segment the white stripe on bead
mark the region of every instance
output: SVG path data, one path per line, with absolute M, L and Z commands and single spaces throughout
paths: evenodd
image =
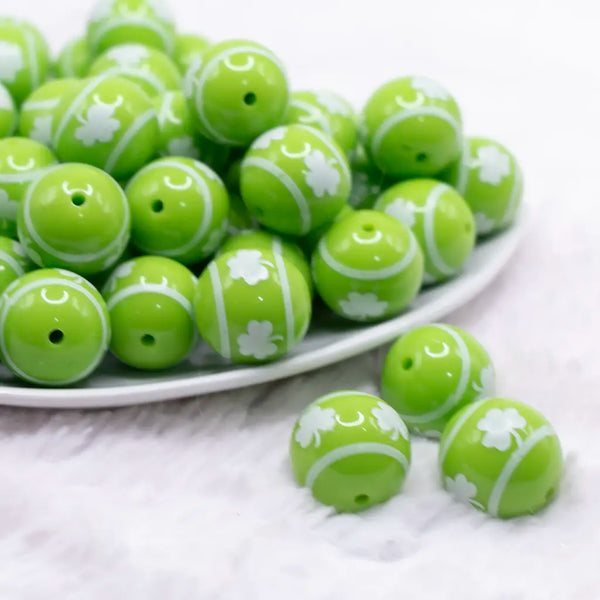
M 25 101 L 22 106 L 21 113 L 25 113 L 29 111 L 48 110 L 52 110 L 58 106 L 60 102 L 60 98 L 52 98 L 54 99 L 39 100 L 35 100 Z
M 227 359 L 231 359 L 231 351 L 229 335 L 229 328 L 227 318 L 225 305 L 219 271 L 216 263 L 212 261 L 209 266 L 208 269 L 213 290 L 213 294 L 217 316 L 218 325 L 220 337 L 220 354 Z
M 347 178 L 350 179 L 351 175 L 349 165 L 347 159 L 337 148 L 333 139 L 328 138 L 325 134 L 316 128 L 305 125 L 297 125 L 300 127 L 316 136 L 321 142 L 325 144 L 334 155 Z
M 466 138 L 464 139 L 462 155 L 459 162 L 458 169 L 458 173 L 456 183 L 456 190 L 464 197 L 467 187 L 469 175 L 469 169 L 468 164 L 470 160 L 471 144 L 470 139 Z
M 23 268 L 13 256 L 2 250 L 0 250 L 0 262 L 6 263 L 17 275 L 19 277 L 23 276 L 25 272 Z
M 294 313 L 290 285 L 286 267 L 282 255 L 282 246 L 280 237 L 274 237 L 272 245 L 276 268 L 280 278 L 282 293 L 286 326 L 286 349 L 289 350 L 295 343 Z
M 352 390 L 344 390 L 330 393 L 318 398 L 315 402 L 315 404 L 320 404 L 327 401 L 340 397 L 351 395 L 359 396 L 374 399 L 379 401 L 381 399 L 373 395 L 363 392 Z
M 448 266 L 439 253 L 435 238 L 435 211 L 442 195 L 447 191 L 452 190 L 446 183 L 441 183 L 434 187 L 428 196 L 423 211 L 423 218 L 425 241 L 430 261 L 437 270 L 444 275 L 449 276 L 456 274 L 456 269 Z
M 132 296 L 149 293 L 153 293 L 163 295 L 173 300 L 181 306 L 193 320 L 194 316 L 191 302 L 177 290 L 163 284 L 144 282 L 131 285 L 124 288 L 113 295 L 108 299 L 107 304 L 109 311 L 122 301 Z
M 115 66 L 103 71 L 101 74 L 116 77 L 130 77 L 142 80 L 152 87 L 157 94 L 164 94 L 167 90 L 165 85 L 154 73 L 145 70 L 126 67 Z
M 13 184 L 28 183 L 45 174 L 52 165 L 51 166 L 20 173 L 8 173 L 0 174 L 0 184 Z
M 523 178 L 521 170 L 515 160 L 515 167 L 514 165 L 515 172 L 513 185 L 510 198 L 505 212 L 500 222 L 504 226 L 509 224 L 515 216 L 519 206 L 520 195 L 522 191 L 522 184 Z
M 25 41 L 30 69 L 30 79 L 31 91 L 36 90 L 40 85 L 40 73 L 36 48 L 36 41 L 33 32 L 26 30 L 24 34 Z
M 311 123 L 317 123 L 329 136 L 333 137 L 331 126 L 323 111 L 306 101 L 295 99 L 290 100 L 290 107 L 294 107 L 306 112 L 312 116 Z M 308 124 L 303 121 L 297 124 Z

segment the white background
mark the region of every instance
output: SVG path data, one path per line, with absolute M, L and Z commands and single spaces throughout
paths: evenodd
M 287 466 L 287 439 L 297 413 L 317 395 L 338 388 L 355 387 L 375 392 L 382 351 L 282 384 L 163 406 L 81 414 L 0 410 L 0 597 L 7 600 L 38 598 L 219 599 L 316 599 L 413 598 L 518 600 L 597 599 L 600 595 L 598 527 L 600 523 L 600 361 L 598 357 L 600 282 L 600 66 L 600 21 L 596 2 L 397 0 L 207 1 L 171 0 L 182 29 L 204 33 L 211 38 L 248 37 L 273 48 L 285 62 L 294 88 L 330 87 L 360 106 L 376 86 L 397 75 L 421 74 L 436 78 L 452 91 L 462 106 L 467 133 L 494 136 L 516 152 L 526 172 L 526 200 L 539 208 L 516 259 L 488 291 L 448 320 L 478 335 L 493 355 L 499 376 L 499 392 L 536 405 L 551 419 L 562 439 L 568 463 L 561 497 L 538 517 L 499 523 L 453 503 L 437 486 L 434 443 L 415 442 L 413 466 L 404 494 L 362 516 L 334 516 L 293 485 Z M 54 49 L 81 32 L 92 3 L 82 0 L 3 0 L 1 11 L 29 18 L 46 32 Z

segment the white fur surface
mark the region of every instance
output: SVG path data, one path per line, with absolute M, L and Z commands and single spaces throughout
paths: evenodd
M 360 105 L 376 85 L 398 74 L 418 72 L 441 79 L 460 98 L 468 131 L 500 138 L 520 156 L 526 173 L 527 200 L 539 206 L 531 227 L 514 261 L 486 292 L 447 320 L 468 329 L 486 345 L 497 364 L 499 392 L 533 404 L 549 417 L 561 437 L 566 457 L 565 479 L 558 499 L 539 516 L 502 522 L 453 502 L 437 483 L 435 442 L 414 441 L 412 469 L 403 493 L 381 507 L 359 515 L 335 516 L 294 485 L 288 466 L 287 447 L 292 424 L 303 407 L 320 394 L 342 387 L 376 391 L 384 349 L 303 377 L 227 394 L 148 407 L 86 413 L 0 409 L 0 599 L 5 600 L 117 600 L 315 600 L 378 599 L 594 600 L 600 597 L 598 526 L 600 522 L 600 373 L 598 355 L 600 283 L 600 186 L 598 182 L 600 81 L 597 68 L 599 19 L 592 2 L 447 2 L 409 3 L 306 0 L 288 4 L 267 1 L 206 3 L 172 1 L 180 22 L 215 38 L 250 36 L 277 50 L 288 65 L 294 87 L 332 86 Z M 47 31 L 55 48 L 75 34 L 91 3 L 30 0 L 3 10 L 31 18 Z

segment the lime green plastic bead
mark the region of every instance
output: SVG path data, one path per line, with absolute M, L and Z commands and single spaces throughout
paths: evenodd
M 439 452 L 440 471 L 444 487 L 458 500 L 486 512 L 495 517 L 507 518 L 536 513 L 550 502 L 558 491 L 563 469 L 563 461 L 560 443 L 553 429 L 544 416 L 531 407 L 515 400 L 500 398 L 489 398 L 467 406 L 457 413 L 448 424 L 440 441 Z
M 363 140 L 376 166 L 387 175 L 400 178 L 434 176 L 459 157 L 462 145 L 462 128 L 460 111 L 455 101 L 439 83 L 423 77 L 404 77 L 386 83 L 373 94 L 365 107 L 361 129 Z
M 208 39 L 202 36 L 194 34 L 179 34 L 176 39 L 176 46 L 174 58 L 182 74 L 185 74 L 193 65 L 197 65 L 202 59 L 204 53 L 210 45 Z
M 276 128 L 264 134 L 253 143 L 243 160 L 241 174 L 241 192 L 243 200 L 251 213 L 261 224 L 279 233 L 298 236 L 304 235 L 326 223 L 332 221 L 348 201 L 351 187 L 350 169 L 345 155 L 333 140 L 315 128 L 302 125 L 291 125 Z
M 17 217 L 20 203 L 32 182 L 42 174 L 45 168 L 56 163 L 56 159 L 49 149 L 36 141 L 24 138 L 5 138 L 0 141 L 0 235 L 17 239 Z
M 96 59 L 90 67 L 89 73 L 91 77 L 102 75 L 122 77 L 137 84 L 151 97 L 163 94 L 168 91 L 180 90 L 182 86 L 182 78 L 176 65 L 171 58 L 162 52 L 141 44 L 124 44 L 111 47 Z
M 17 121 L 17 111 L 13 100 L 10 94 L 4 85 L 0 82 L 0 139 L 12 135 L 16 127 Z
M 123 78 L 101 76 L 81 81 L 77 89 L 66 95 L 57 110 L 60 116 L 54 128 L 53 145 L 61 162 L 83 162 L 100 168 L 118 179 L 130 177 L 155 155 L 158 142 L 158 122 L 155 109 L 150 98 L 135 84 Z
M 214 253 L 226 235 L 229 204 L 226 188 L 216 173 L 202 163 L 190 159 L 173 157 L 156 160 L 140 171 L 128 184 L 126 191 L 132 214 L 132 243 L 144 252 L 172 258 L 186 264 L 193 264 Z
M 204 340 L 220 355 L 237 363 L 261 363 L 275 360 L 293 349 L 305 336 L 311 317 L 311 298 L 305 279 L 296 267 L 282 256 L 265 250 L 253 249 L 224 253 L 211 262 L 201 275 L 194 299 L 194 307 L 199 331 Z
M 308 256 L 311 256 L 317 247 L 321 239 L 334 224 L 342 220 L 354 212 L 353 208 L 345 204 L 341 211 L 336 216 L 332 222 L 328 222 L 313 230 L 307 235 L 297 239 L 298 244 Z
M 47 43 L 39 31 L 29 23 L 9 18 L 0 18 L 0 82 L 7 88 L 16 104 L 18 105 L 46 79 L 49 63 L 48 57 L 49 53 Z
M 110 277 L 103 290 L 103 294 L 106 299 L 114 332 L 110 348 L 113 354 L 123 363 L 139 369 L 164 369 L 174 366 L 184 359 L 196 345 L 197 341 L 192 306 L 192 301 L 197 280 L 191 271 L 176 261 L 162 257 L 142 256 L 121 264 Z
M 90 18 L 88 25 L 88 40 L 93 55 L 97 56 L 109 48 L 117 45 L 129 43 L 140 43 L 157 49 L 172 55 L 175 48 L 175 28 L 173 16 L 166 3 L 162 0 L 99 0 Z
M 21 244 L 16 241 L 6 237 L 0 236 L 0 294 L 14 281 L 29 271 L 36 267 L 30 260 Z
M 354 149 L 357 139 L 356 115 L 351 105 L 337 94 L 323 91 L 315 92 L 309 91 L 292 92 L 286 124 L 302 124 L 317 128 L 333 138 L 347 155 Z
M 130 233 L 130 212 L 125 194 L 115 180 L 99 169 L 86 165 L 73 163 L 56 166 L 33 182 L 20 206 L 18 224 L 19 239 L 29 256 L 37 265 L 45 267 L 62 267 L 86 276 L 103 271 L 116 263 L 127 245 Z
M 383 193 L 376 203 L 374 208 L 393 217 L 411 229 L 417 238 L 425 256 L 425 273 L 424 282 L 428 284 L 441 282 L 457 274 L 461 269 L 474 248 L 475 240 L 475 225 L 472 212 L 462 196 L 447 184 L 432 179 L 415 179 L 394 185 Z
M 313 255 L 312 268 L 316 289 L 322 299 L 333 311 L 346 318 L 357 321 L 375 321 L 391 317 L 399 313 L 409 305 L 416 296 L 421 286 L 423 275 L 423 254 L 415 237 L 407 227 L 385 214 L 368 210 L 355 212 L 334 224 L 321 239 Z
M 400 491 L 408 473 L 411 459 L 411 450 L 409 432 L 400 416 L 387 404 L 375 396 L 355 391 L 339 391 L 321 397 L 305 409 L 295 425 L 290 442 L 290 459 L 295 478 L 300 485 L 311 489 L 313 496 L 321 503 L 332 506 L 339 512 L 357 512 L 386 501 Z
M 110 340 L 111 330 L 106 305 L 98 291 L 88 282 L 76 274 L 60 269 L 43 269 L 28 273 L 12 283 L 0 298 L 0 352 L 4 363 L 16 376 L 28 382 L 44 386 L 64 386 L 78 382 L 92 373 L 105 355 Z
M 234 40 L 219 43 L 208 48 L 203 55 L 201 64 L 193 65 L 188 74 L 188 85 L 197 127 L 201 134 L 217 143 L 234 146 L 247 146 L 259 135 L 283 122 L 288 105 L 289 96 L 288 85 L 284 69 L 278 58 L 268 49 L 253 42 L 242 40 Z
M 82 78 L 87 75 L 92 62 L 92 58 L 86 36 L 69 42 L 61 51 L 55 64 L 54 69 L 58 78 Z
M 402 336 L 390 349 L 383 365 L 381 390 L 383 398 L 397 411 L 412 430 L 429 437 L 439 437 L 450 418 L 464 406 L 482 398 L 494 396 L 495 390 L 495 371 L 489 355 L 479 342 L 462 329 L 443 324 L 435 324 L 417 328 Z
M 443 175 L 444 179 L 454 186 L 464 197 L 474 214 L 478 235 L 484 236 L 505 228 L 513 223 L 519 211 L 523 195 L 523 177 L 521 169 L 512 153 L 501 144 L 488 138 L 468 138 L 465 143 L 462 158 Z

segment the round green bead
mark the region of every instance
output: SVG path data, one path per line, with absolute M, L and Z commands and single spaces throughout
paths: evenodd
M 202 36 L 194 34 L 179 34 L 176 39 L 176 45 L 174 59 L 179 68 L 180 72 L 184 75 L 194 65 L 198 65 L 201 60 L 204 53 L 210 45 L 208 39 Z
M 308 256 L 311 256 L 317 247 L 321 239 L 334 224 L 342 220 L 349 215 L 353 214 L 354 210 L 351 206 L 345 204 L 341 211 L 336 216 L 333 221 L 328 222 L 313 230 L 305 236 L 296 239 L 299 245 Z
M 264 134 L 253 143 L 243 160 L 241 172 L 241 192 L 244 202 L 253 216 L 263 225 L 279 233 L 298 236 L 304 235 L 326 223 L 332 221 L 348 201 L 351 187 L 351 177 L 348 162 L 342 151 L 333 140 L 318 130 L 304 125 L 292 125 L 276 128 Z
M 43 269 L 28 273 L 12 283 L 0 298 L 0 352 L 4 363 L 16 376 L 28 382 L 44 386 L 64 386 L 78 382 L 93 372 L 104 356 L 109 345 L 111 330 L 106 304 L 96 289 L 82 277 L 61 269 Z
M 333 225 L 321 239 L 312 259 L 313 277 L 317 291 L 325 303 L 335 312 L 348 319 L 359 321 L 375 321 L 395 316 L 408 306 L 420 291 L 423 275 L 423 254 L 415 237 L 407 227 L 385 214 L 368 210 L 354 212 Z
M 387 175 L 400 178 L 434 176 L 459 157 L 462 145 L 462 127 L 460 111 L 455 101 L 444 88 L 434 81 L 421 77 L 404 77 L 386 83 L 371 96 L 364 110 L 361 131 L 364 143 L 376 166 Z
M 12 135 L 16 127 L 17 121 L 17 111 L 12 97 L 4 85 L 0 82 L 0 139 Z
M 559 486 L 563 469 L 563 461 L 560 443 L 551 425 L 539 412 L 527 405 L 514 400 L 502 398 L 488 398 L 465 407 L 450 420 L 440 441 L 439 452 L 440 471 L 444 487 L 459 501 L 467 503 L 496 517 L 507 518 L 536 513 L 553 499 Z
M 290 459 L 295 478 L 300 485 L 310 488 L 314 497 L 323 504 L 333 506 L 338 512 L 357 512 L 386 501 L 399 492 L 406 478 L 410 466 L 411 450 L 409 432 L 401 417 L 387 404 L 375 396 L 355 391 L 340 391 L 323 396 L 307 407 L 298 420 L 293 431 L 290 444 Z
M 132 214 L 132 243 L 146 253 L 173 258 L 185 264 L 193 264 L 214 253 L 226 235 L 229 204 L 227 192 L 224 185 L 216 173 L 202 163 L 186 158 L 173 157 L 156 160 L 145 167 L 129 182 L 126 191 Z
M 0 18 L 0 82 L 6 86 L 17 106 L 46 79 L 49 65 L 49 50 L 45 40 L 37 28 L 29 23 L 9 18 Z
M 354 209 L 372 209 L 377 199 L 387 187 L 393 185 L 394 181 L 387 177 L 375 166 L 362 145 L 358 144 L 354 149 L 350 156 L 350 161 L 352 172 L 352 188 L 349 203 Z
M 35 265 L 29 259 L 22 245 L 16 241 L 6 237 L 0 236 L 0 294 L 14 281 L 29 271 L 34 269 Z
M 323 91 L 316 92 L 310 91 L 300 91 L 292 93 L 286 120 L 286 124 L 302 124 L 317 128 L 333 138 L 346 154 L 350 153 L 356 145 L 357 135 L 356 115 L 351 105 L 337 94 Z
M 171 367 L 183 360 L 197 344 L 192 302 L 197 280 L 191 271 L 176 261 L 162 257 L 142 256 L 121 264 L 113 273 L 102 290 L 106 300 L 114 333 L 110 348 L 113 354 L 123 363 L 139 369 L 163 369 Z
M 417 433 L 435 438 L 439 437 L 450 418 L 464 406 L 482 398 L 493 396 L 495 392 L 495 370 L 489 355 L 479 342 L 462 329 L 443 324 L 435 324 L 417 328 L 404 335 L 395 342 L 387 354 L 383 367 L 381 384 L 382 396 L 402 417 L 409 427 Z
M 110 48 L 97 58 L 90 67 L 89 76 L 93 77 L 101 75 L 121 77 L 139 85 L 142 90 L 152 97 L 163 94 L 168 91 L 180 90 L 182 86 L 182 78 L 176 65 L 170 57 L 158 50 L 139 44 L 123 44 Z
M 17 238 L 17 217 L 20 203 L 32 182 L 41 175 L 48 166 L 56 163 L 56 159 L 50 150 L 45 146 L 36 141 L 24 138 L 5 138 L 0 141 L 0 235 Z
M 59 116 L 54 128 L 53 145 L 61 162 L 83 162 L 100 168 L 118 179 L 126 178 L 132 175 L 144 165 L 155 155 L 158 142 L 158 122 L 155 109 L 150 98 L 135 84 L 123 78 L 101 76 L 80 81 L 76 90 L 66 95 L 57 109 Z
M 86 76 L 92 63 L 92 58 L 86 36 L 69 42 L 61 51 L 55 63 L 54 70 L 58 78 L 82 78 Z
M 82 275 L 89 275 L 103 271 L 116 263 L 127 245 L 130 233 L 130 212 L 125 194 L 115 180 L 101 170 L 88 165 L 71 163 L 60 165 L 50 169 L 31 185 L 20 207 L 18 222 L 18 236 L 30 258 L 37 264 L 44 267 L 60 267 L 72 270 Z M 54 218 L 48 219 L 50 213 Z
M 447 184 L 432 179 L 413 179 L 393 186 L 386 190 L 377 201 L 374 208 L 393 217 L 411 229 L 415 235 L 425 255 L 425 271 L 424 282 L 428 284 L 441 282 L 458 273 L 473 250 L 475 243 L 475 225 L 472 212 L 462 196 Z
M 175 29 L 174 20 L 170 10 L 164 0 L 100 0 L 93 11 L 89 21 L 87 35 L 92 53 L 97 56 L 109 48 L 118 45 L 128 43 L 139 43 L 155 48 L 172 55 L 175 48 Z
M 288 105 L 289 96 L 288 85 L 284 69 L 278 58 L 268 49 L 253 42 L 242 40 L 231 40 L 211 46 L 203 53 L 202 62 L 192 66 L 187 76 L 190 95 L 197 128 L 201 134 L 217 143 L 233 146 L 247 146 L 259 135 L 283 122 Z
M 194 306 L 199 331 L 206 342 L 220 355 L 237 363 L 261 363 L 275 360 L 293 349 L 305 336 L 311 317 L 311 298 L 305 279 L 298 269 L 281 255 L 264 250 L 253 249 L 224 253 L 211 262 L 201 275 L 194 299 Z
M 491 234 L 512 224 L 517 216 L 523 197 L 523 177 L 521 169 L 512 153 L 501 144 L 488 138 L 468 138 L 465 143 L 462 157 L 441 176 L 457 189 L 464 197 L 474 214 L 478 236 Z

